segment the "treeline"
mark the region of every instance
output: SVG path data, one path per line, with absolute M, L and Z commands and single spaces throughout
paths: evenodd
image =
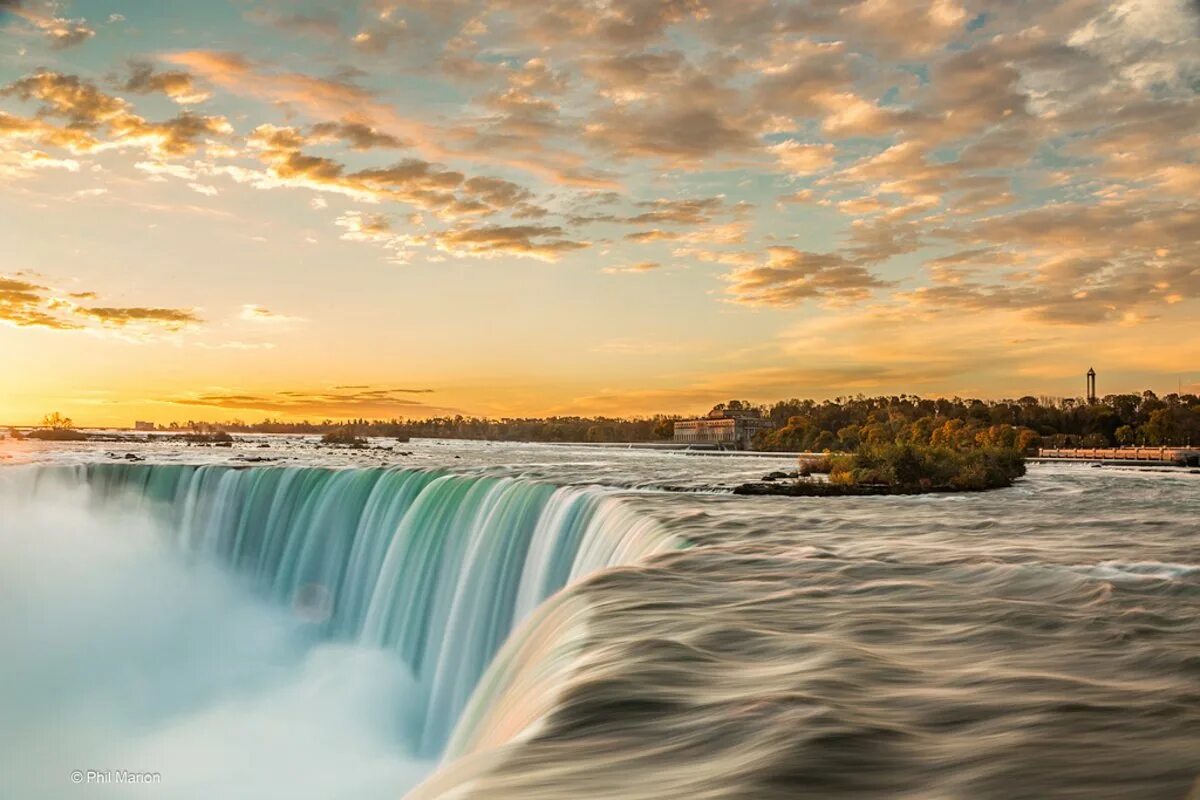
M 718 410 L 759 412 L 775 426 L 759 434 L 755 442 L 756 449 L 796 451 L 855 451 L 860 445 L 905 442 L 953 447 L 988 446 L 1024 449 L 1039 446 L 1185 445 L 1200 444 L 1200 397 L 1194 394 L 1157 395 L 1147 390 L 1139 394 L 1111 394 L 1091 405 L 1081 400 L 1045 402 L 1031 396 L 999 401 L 953 398 L 932 399 L 909 395 L 840 398 L 822 401 L 792 399 L 761 406 L 735 400 L 717 406 Z M 361 419 L 290 422 L 268 419 L 256 423 L 234 420 L 222 423 L 194 422 L 174 423 L 159 430 L 200 432 L 242 432 L 322 434 L 346 428 L 356 436 L 409 437 L 506 441 L 619 443 L 671 440 L 674 422 L 683 417 L 662 415 L 646 418 L 564 416 L 492 419 L 459 415 L 415 420 L 373 420 Z
M 842 398 L 827 401 L 797 400 L 782 401 L 760 409 L 776 426 L 758 435 L 755 447 L 764 450 L 855 451 L 863 444 L 876 445 L 899 442 L 961 448 L 976 446 L 1029 448 L 1040 446 L 1065 447 L 1097 447 L 1117 445 L 1177 445 L 1200 444 L 1200 398 L 1193 394 L 1170 394 L 1160 397 L 1148 390 L 1140 394 L 1112 394 L 1090 404 L 1079 399 L 1045 403 L 1030 395 L 1014 400 L 989 401 L 954 398 L 928 399 L 910 395 Z
M 188 421 L 158 428 L 165 431 L 208 433 L 216 431 L 294 434 L 326 434 L 342 431 L 359 437 L 409 437 L 505 441 L 614 443 L 670 440 L 673 434 L 673 422 L 680 417 L 657 416 L 649 418 L 581 417 L 516 418 L 492 419 L 459 415 L 418 420 L 373 420 L 361 419 L 290 422 L 268 419 L 255 423 L 236 420 L 220 423 Z

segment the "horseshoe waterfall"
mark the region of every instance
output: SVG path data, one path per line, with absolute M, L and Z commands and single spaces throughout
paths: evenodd
M 174 726 L 183 740 L 213 739 L 212 730 L 288 725 L 326 735 L 338 726 L 310 713 L 351 681 L 361 681 L 359 700 L 381 720 L 380 730 L 345 732 L 347 741 L 368 735 L 383 761 L 400 751 L 408 763 L 401 778 L 389 766 L 374 783 L 369 769 L 354 763 L 353 796 L 388 796 L 420 779 L 435 763 L 481 678 L 506 639 L 543 601 L 571 582 L 598 570 L 679 546 L 679 541 L 654 520 L 635 513 L 610 491 L 517 479 L 467 476 L 432 469 L 256 467 L 105 464 L 19 469 L 7 472 L 0 491 L 23 518 L 5 523 L 28 533 L 6 537 L 6 572 L 18 585 L 32 574 L 88 588 L 81 605 L 128 601 L 134 635 L 115 665 L 107 645 L 96 642 L 96 694 L 128 691 L 130 682 L 172 671 L 171 686 L 213 659 L 222 663 L 218 678 L 200 678 L 177 694 L 145 692 L 139 719 L 109 719 L 103 698 L 78 698 L 82 706 L 96 705 L 94 737 L 133 755 L 145 749 L 138 726 Z M 24 596 L 24 622 L 10 608 L 3 623 L 11 641 L 35 635 L 26 624 L 43 615 L 52 626 L 80 610 L 56 608 L 55 586 L 40 585 Z M 4 668 L 30 671 L 50 695 L 56 691 L 54 677 L 18 660 Z M 320 796 L 320 780 L 298 780 L 294 796 Z M 12 756 L 37 757 L 28 746 L 17 746 Z M 224 720 L 221 716 L 256 714 L 258 719 Z M 299 696 L 280 696 L 280 681 Z M 197 784 L 197 796 L 220 786 Z M 189 643 L 180 643 L 181 627 L 188 629 Z M 44 558 L 68 562 L 65 570 Z M 240 753 L 222 755 L 236 764 Z

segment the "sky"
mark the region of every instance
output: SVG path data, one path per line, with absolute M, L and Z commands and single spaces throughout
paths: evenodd
M 1200 4 L 1192 0 L 422 0 L 145 2 L 0 0 L 0 423 L 25 424 L 55 409 L 86 425 L 230 419 L 698 413 L 721 401 L 902 393 L 971 397 L 1080 396 L 1088 366 L 1095 366 L 1100 392 L 1199 388 L 1200 360 Z

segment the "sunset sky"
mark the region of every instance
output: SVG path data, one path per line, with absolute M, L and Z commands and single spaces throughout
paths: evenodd
M 1081 395 L 1086 368 L 1096 367 L 1101 392 L 1198 386 L 1200 366 L 1200 7 L 1189 0 L 863 0 L 400 0 L 348 2 L 157 2 L 0 0 L 0 423 L 31 423 L 53 409 L 92 425 L 223 419 L 694 412 L 735 396 L 751 400 L 902 392 L 959 396 Z

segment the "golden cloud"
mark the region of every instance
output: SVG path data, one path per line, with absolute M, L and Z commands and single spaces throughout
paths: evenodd
M 0 96 L 15 96 L 25 100 L 36 100 L 41 104 L 40 116 L 64 118 L 69 127 L 56 129 L 43 123 L 41 129 L 27 132 L 41 142 L 59 145 L 76 151 L 97 149 L 96 137 L 103 132 L 113 145 L 137 144 L 160 156 L 177 156 L 192 153 L 205 136 L 229 134 L 233 128 L 222 116 L 202 116 L 185 112 L 163 122 L 150 122 L 134 113 L 128 102 L 100 91 L 94 84 L 76 76 L 43 70 L 11 83 L 0 91 Z M 86 132 L 87 138 L 79 137 L 79 131 Z
M 173 101 L 182 105 L 191 105 L 204 102 L 211 98 L 211 93 L 196 86 L 193 76 L 186 71 L 176 70 L 156 71 L 153 65 L 146 62 L 134 61 L 129 64 L 130 74 L 122 87 L 125 91 L 139 94 L 162 93 Z
M 747 305 L 785 307 L 815 298 L 838 301 L 851 301 L 866 299 L 872 291 L 889 285 L 862 266 L 834 253 L 813 253 L 782 246 L 768 247 L 764 260 L 747 262 L 747 254 L 719 256 L 741 266 L 723 276 L 729 285 L 726 290 L 735 302 Z
M 37 29 L 45 38 L 53 49 L 63 49 L 83 43 L 95 35 L 95 30 L 88 25 L 85 19 L 69 19 L 27 7 L 19 0 L 11 1 L 0 5 L 0 11 L 9 11 Z
M 562 227 L 532 225 L 490 226 L 462 226 L 434 235 L 434 244 L 438 249 L 455 256 L 472 256 L 489 258 L 507 255 L 526 256 L 546 261 L 556 261 L 567 252 L 588 247 L 590 243 L 566 238 Z
M 414 398 L 434 392 L 428 388 L 399 388 L 363 386 L 340 386 L 325 390 L 294 390 L 268 393 L 211 392 L 163 399 L 166 403 L 282 415 L 293 418 L 308 415 L 324 418 L 356 417 L 383 418 L 395 417 L 408 418 L 426 417 L 449 413 L 458 413 L 457 409 L 434 405 Z
M 76 300 L 94 300 L 97 296 L 95 292 L 62 292 L 45 285 L 33 282 L 19 275 L 0 276 L 0 321 L 19 327 L 38 327 L 56 330 L 84 330 L 89 322 L 95 322 L 103 327 L 147 329 L 155 328 L 168 331 L 175 331 L 204 321 L 191 309 L 141 307 L 81 306 Z

